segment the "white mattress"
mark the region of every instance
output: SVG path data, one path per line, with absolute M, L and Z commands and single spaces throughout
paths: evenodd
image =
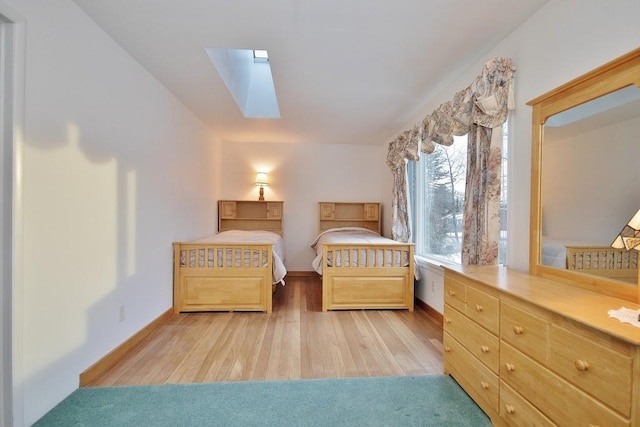
M 194 241 L 194 243 L 269 243 L 273 244 L 273 283 L 280 283 L 284 284 L 284 278 L 287 272 L 284 264 L 285 258 L 285 253 L 283 239 L 279 234 L 273 232 L 257 230 L 256 231 L 234 230 L 225 231 Z

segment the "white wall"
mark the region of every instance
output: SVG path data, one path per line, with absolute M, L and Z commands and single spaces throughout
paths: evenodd
M 640 206 L 640 192 L 637 187 L 640 182 L 640 145 L 638 141 L 640 133 L 640 116 L 601 128 L 558 140 L 550 140 L 550 132 L 546 132 L 543 153 L 544 172 L 542 182 L 543 207 L 542 234 L 552 239 L 608 246 Z
M 312 271 L 311 262 L 315 252 L 309 247 L 317 234 L 318 224 L 318 202 L 323 201 L 381 201 L 383 195 L 381 182 L 386 165 L 381 165 L 379 161 L 383 147 L 363 145 L 272 143 L 248 143 L 228 142 L 222 144 L 222 184 L 221 199 L 258 200 L 258 188 L 253 185 L 257 171 L 268 171 L 270 184 L 265 190 L 265 200 L 284 200 L 284 236 L 286 255 L 285 265 L 289 271 Z
M 419 259 L 416 266 L 420 269 L 420 276 L 419 280 L 416 284 L 415 291 L 415 297 L 428 305 L 436 311 L 442 314 L 444 313 L 444 272 L 442 268 L 435 264 L 429 262 L 425 260 Z
M 24 161 L 19 166 L 24 181 L 22 283 L 13 285 L 24 303 L 13 310 L 22 320 L 22 328 L 13 332 L 21 337 L 22 371 L 17 373 L 14 389 L 22 406 L 16 415 L 16 425 L 32 423 L 79 386 L 77 381 L 81 372 L 172 306 L 172 241 L 191 239 L 214 231 L 217 213 L 215 208 L 218 159 L 212 136 L 203 124 L 93 23 L 75 4 L 67 0 L 7 0 L 27 21 Z M 119 321 L 120 305 L 125 307 L 125 320 Z

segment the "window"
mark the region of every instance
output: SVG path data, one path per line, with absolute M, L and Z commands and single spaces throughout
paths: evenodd
M 280 118 L 280 113 L 268 52 L 263 50 L 216 48 L 205 48 L 206 53 L 216 69 L 245 118 L 262 118 L 275 119 Z
M 418 162 L 409 161 L 407 166 L 410 207 L 410 222 L 416 254 L 438 260 L 461 264 L 462 225 L 463 207 L 465 191 L 467 152 L 467 135 L 460 137 L 454 137 L 454 143 L 448 147 L 436 144 L 436 150 L 430 154 L 422 154 Z M 508 120 L 503 126 L 502 169 L 501 188 L 499 263 L 506 264 L 507 212 L 507 164 Z
M 268 54 L 267 50 L 255 50 L 254 48 L 253 52 L 254 62 L 268 62 L 269 60 Z

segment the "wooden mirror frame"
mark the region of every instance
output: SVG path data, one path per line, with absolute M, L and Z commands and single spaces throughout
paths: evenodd
M 551 278 L 565 283 L 634 302 L 640 302 L 640 283 L 636 286 L 623 284 L 617 281 L 602 277 L 541 265 L 541 238 L 542 222 L 541 189 L 542 145 L 544 134 L 544 126 L 548 118 L 556 114 L 627 86 L 634 85 L 640 87 L 640 47 L 596 69 L 528 102 L 527 105 L 532 107 L 532 148 L 530 224 L 529 269 L 531 275 Z

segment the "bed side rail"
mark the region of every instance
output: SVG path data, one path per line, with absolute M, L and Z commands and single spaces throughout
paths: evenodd
M 338 244 L 323 244 L 323 268 L 372 268 L 405 267 L 412 263 L 414 258 L 413 253 L 414 249 L 413 244 L 394 243 L 384 244 L 351 244 L 342 243 Z
M 252 243 L 244 243 L 240 244 L 228 243 L 173 243 L 174 251 L 174 262 L 176 266 L 182 269 L 204 269 L 227 268 L 264 268 L 272 264 L 272 244 Z

